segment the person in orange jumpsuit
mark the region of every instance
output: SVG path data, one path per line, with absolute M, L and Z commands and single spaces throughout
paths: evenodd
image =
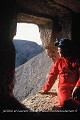
M 60 106 L 63 106 L 65 101 L 71 98 L 72 98 L 72 93 L 74 97 L 75 95 L 76 90 L 75 88 L 80 85 L 79 76 L 79 60 L 75 59 L 74 58 L 72 54 L 71 40 L 67 39 L 68 38 L 65 38 L 61 39 L 54 45 L 58 47 L 58 52 L 60 56 L 53 66 L 48 77 L 48 79 L 46 83 L 46 84 L 41 92 L 43 94 L 48 93 L 48 92 L 52 87 L 55 82 L 55 81 L 59 75 L 58 91 L 58 96 L 60 104 Z

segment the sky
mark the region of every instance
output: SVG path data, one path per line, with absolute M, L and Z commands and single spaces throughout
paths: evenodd
M 40 37 L 39 29 L 37 25 L 33 24 L 23 23 L 17 23 L 17 28 L 16 37 L 15 35 L 13 39 L 25 40 L 32 41 L 33 41 L 40 45 L 42 44 Z

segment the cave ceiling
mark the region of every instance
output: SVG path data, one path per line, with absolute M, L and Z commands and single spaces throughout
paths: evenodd
M 80 0 L 17 0 L 17 21 L 20 22 L 26 22 L 33 23 L 31 22 L 38 24 L 44 24 L 50 20 L 48 19 L 52 19 L 56 16 L 62 16 L 66 14 L 68 14 L 72 12 L 75 13 L 79 13 L 80 15 Z

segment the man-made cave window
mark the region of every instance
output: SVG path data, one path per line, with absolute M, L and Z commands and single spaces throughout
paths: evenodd
M 14 36 L 13 41 L 15 47 L 16 53 L 16 68 L 19 67 L 19 66 L 24 64 L 32 58 L 39 54 L 43 51 L 42 43 L 40 37 L 39 29 L 37 25 L 36 24 L 24 23 L 17 23 L 17 27 L 16 36 Z
M 17 23 L 17 29 L 16 36 L 14 36 L 14 39 L 23 40 L 33 41 L 40 45 L 42 44 L 40 37 L 39 29 L 37 25 L 36 24 L 24 23 Z

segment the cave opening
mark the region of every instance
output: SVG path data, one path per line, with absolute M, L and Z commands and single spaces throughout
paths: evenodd
M 42 44 L 40 37 L 39 28 L 36 24 L 30 23 L 17 23 L 17 30 L 16 34 L 13 39 L 26 40 L 33 41 L 40 45 Z

